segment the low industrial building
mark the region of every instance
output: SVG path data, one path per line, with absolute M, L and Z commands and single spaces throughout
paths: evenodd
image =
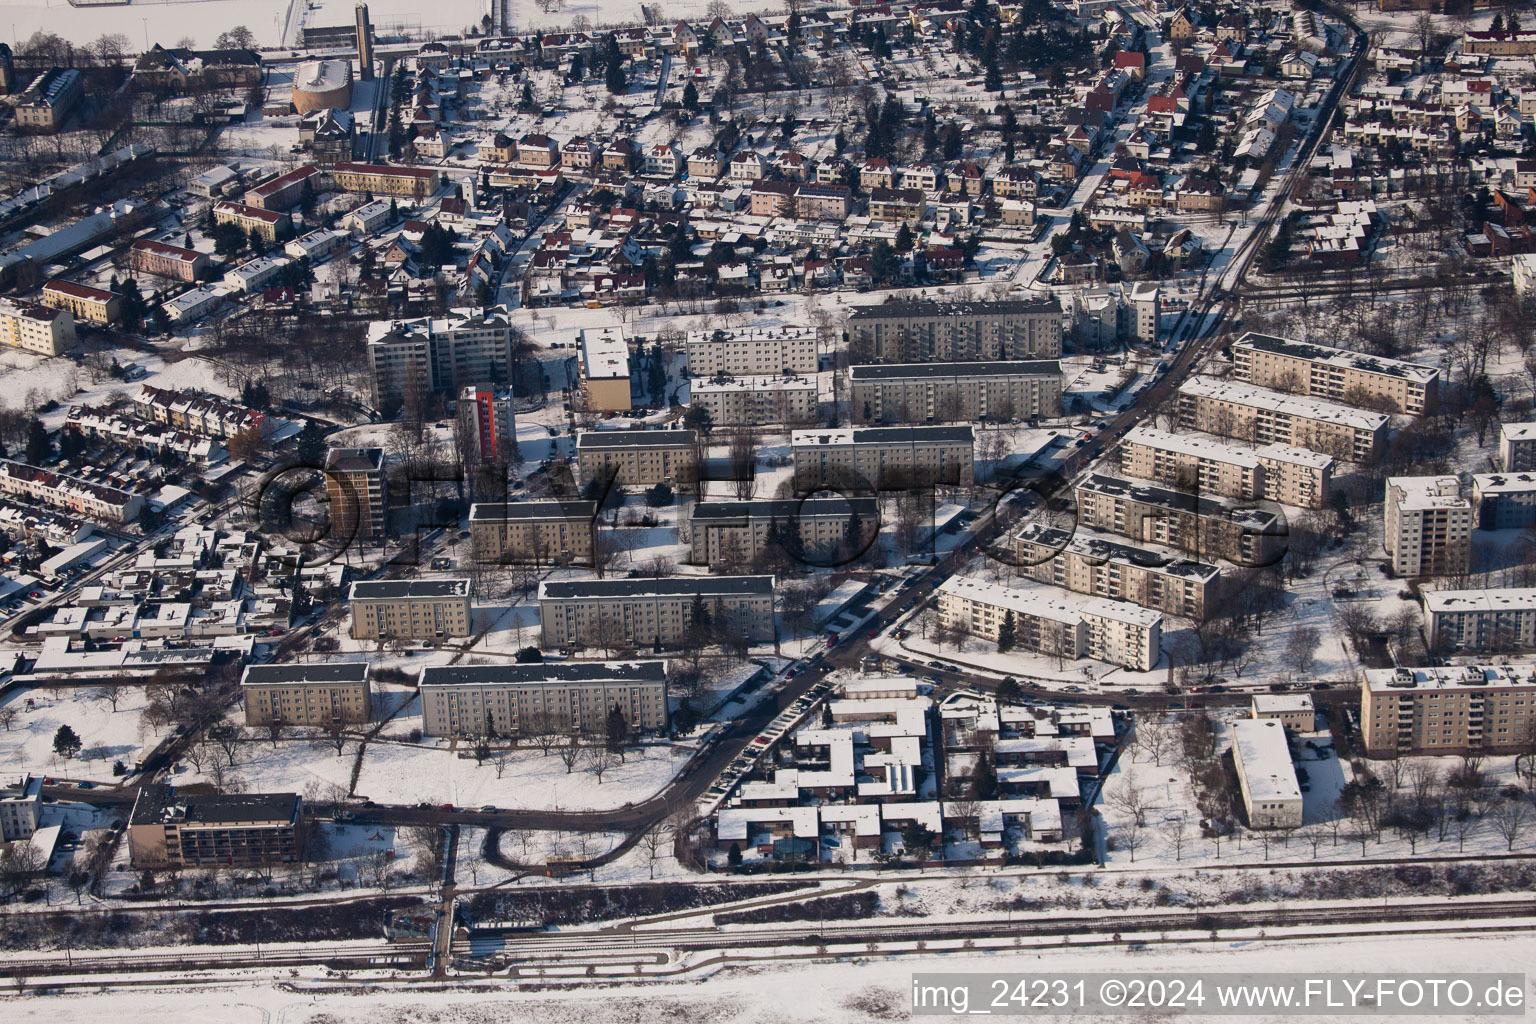
M 1277 720 L 1287 729 L 1297 733 L 1312 732 L 1316 727 L 1315 707 L 1312 695 L 1303 693 L 1258 693 L 1251 697 L 1251 718 L 1258 720 Z

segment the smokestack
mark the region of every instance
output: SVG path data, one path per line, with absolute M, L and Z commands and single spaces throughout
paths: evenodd
M 360 67 L 360 80 L 371 81 L 374 77 L 373 65 L 374 61 L 373 43 L 367 3 L 358 3 L 356 7 L 356 23 L 357 45 Z

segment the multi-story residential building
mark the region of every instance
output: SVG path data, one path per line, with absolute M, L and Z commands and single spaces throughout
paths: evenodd
M 302 799 L 294 793 L 191 794 L 163 784 L 153 783 L 140 787 L 128 823 L 127 835 L 132 868 L 180 870 L 205 866 L 266 868 L 299 860 L 302 852 Z
M 1302 824 L 1303 804 L 1301 791 L 1291 759 L 1283 723 L 1272 719 L 1245 719 L 1233 724 L 1233 757 L 1249 826 L 1254 829 L 1295 828 Z
M 884 223 L 908 223 L 922 220 L 926 209 L 926 195 L 922 190 L 905 188 L 898 189 L 884 188 L 871 188 L 869 194 L 869 213 L 871 220 Z
M 1392 477 L 1387 479 L 1384 506 L 1385 531 L 1383 543 L 1395 574 L 1405 577 L 1463 574 L 1469 567 L 1471 531 L 1476 527 L 1476 513 L 1471 501 L 1461 496 L 1459 482 L 1455 476 L 1440 477 Z
M 307 192 L 312 193 L 319 192 L 323 187 L 326 175 L 320 168 L 312 164 L 306 164 L 271 179 L 246 191 L 242 199 L 245 205 L 270 211 L 283 211 L 299 204 Z
M 68 311 L 76 321 L 86 321 L 103 325 L 117 322 L 120 318 L 120 297 L 117 293 L 56 278 L 47 283 L 42 290 L 41 301 L 45 306 Z
M 971 425 L 955 426 L 915 426 L 793 431 L 790 438 L 797 486 L 808 492 L 822 486 L 850 483 L 866 488 L 885 489 L 924 482 L 968 486 L 973 479 L 974 437 Z
M 650 646 L 657 648 L 676 646 L 688 637 L 696 611 L 702 611 L 716 634 L 740 637 L 753 644 L 774 640 L 773 576 L 757 575 L 623 579 L 543 581 L 538 591 L 542 644 L 549 647 L 570 646 L 605 648 Z
M 796 215 L 801 219 L 842 221 L 847 219 L 851 208 L 851 195 L 847 186 L 840 184 L 807 183 L 799 185 L 795 192 Z
M 386 536 L 388 483 L 384 470 L 384 453 L 382 448 L 332 448 L 327 451 L 324 463 L 329 513 L 334 535 L 343 541 L 354 540 L 380 541 Z
M 521 137 L 517 144 L 517 158 L 520 163 L 531 166 L 544 167 L 552 167 L 560 164 L 560 147 L 556 141 L 541 133 L 531 133 Z
M 618 708 L 632 733 L 665 731 L 668 723 L 665 661 L 635 662 L 579 662 L 428 667 L 423 670 L 419 681 L 424 735 L 454 737 L 522 737 L 544 733 L 606 735 L 609 716 Z
M 508 384 L 512 361 L 513 328 L 504 306 L 492 306 L 480 308 L 455 308 L 447 316 L 370 322 L 368 330 L 368 351 L 374 404 L 379 407 L 394 401 L 423 400 L 433 391 L 456 393 L 469 385 Z
M 815 327 L 784 326 L 768 328 L 724 329 L 689 332 L 685 341 L 688 373 L 697 378 L 725 374 L 735 376 L 770 376 L 790 373 L 799 374 L 815 373 L 819 369 L 818 336 Z
M 83 99 L 83 74 L 77 68 L 50 68 L 38 77 L 18 98 L 13 107 L 15 123 L 18 128 L 57 132 Z
M 1327 400 L 1294 396 L 1241 383 L 1198 378 L 1187 381 L 1180 387 L 1177 409 L 1181 427 L 1261 443 L 1275 443 L 1325 453 L 1343 461 L 1370 462 L 1378 455 L 1385 440 L 1389 417 Z
M 469 385 L 460 393 L 457 409 L 460 434 L 465 450 L 465 457 L 477 463 L 505 465 L 513 459 L 517 450 L 516 429 L 512 391 L 509 387 L 491 385 L 481 386 Z
M 520 500 L 473 503 L 470 508 L 469 525 L 473 555 L 477 564 L 528 563 L 536 565 L 592 562 L 595 543 L 597 502 L 582 500 Z
M 1536 665 L 1523 662 L 1518 664 L 1371 669 L 1362 672 L 1360 723 L 1365 752 L 1376 758 L 1424 754 L 1492 754 L 1529 749 L 1536 732 Z
M 402 639 L 435 639 L 469 635 L 472 625 L 470 601 L 470 581 L 466 578 L 358 581 L 352 584 L 349 600 L 352 616 L 351 637 L 361 640 Z
M 625 411 L 631 409 L 630 349 L 626 332 L 621 325 L 584 329 L 578 334 L 582 390 L 586 410 L 598 412 Z
M 1080 530 L 1071 533 L 1038 523 L 1029 523 L 1015 538 L 1015 567 L 1026 577 L 1079 593 L 1130 602 L 1170 614 L 1201 620 L 1216 612 L 1222 593 L 1220 572 L 1216 566 L 1121 543 Z
M 331 168 L 330 177 L 335 187 L 343 191 L 412 198 L 419 201 L 431 195 L 443 178 L 440 172 L 432 169 L 342 162 Z
M 850 368 L 851 409 L 857 422 L 898 422 L 1004 420 L 1061 416 L 1061 364 L 1053 360 L 1036 361 L 887 364 L 856 365 Z
M 1473 475 L 1473 502 L 1476 507 L 1478 528 L 1486 530 L 1522 529 L 1536 524 L 1536 473 L 1523 472 Z
M 1420 595 L 1427 627 L 1429 648 L 1433 651 L 1447 651 L 1458 648 L 1477 651 L 1503 652 L 1518 649 L 1536 648 L 1536 589 L 1526 588 L 1422 591 Z
M 987 302 L 888 302 L 880 305 L 856 307 L 849 320 L 850 355 L 856 363 L 895 363 L 997 361 L 1058 359 L 1062 350 L 1062 311 L 1059 299 L 1052 298 Z
M 781 555 L 806 565 L 825 566 L 843 565 L 870 543 L 879 524 L 878 501 L 872 497 L 814 497 L 798 500 L 701 501 L 693 504 L 686 526 L 691 564 L 715 567 L 724 564 L 749 565 L 767 555 Z
M 1517 473 L 1536 472 L 1536 422 L 1500 423 L 1499 458 L 1500 468 L 1507 473 Z
M 145 503 L 142 496 L 124 490 L 53 472 L 23 463 L 0 459 L 0 495 L 20 498 L 72 512 L 86 518 L 116 524 L 129 522 L 137 518 Z
M 1246 500 L 1265 499 L 1297 507 L 1323 508 L 1329 500 L 1334 459 L 1329 455 L 1282 445 L 1270 445 L 1256 449 L 1244 448 L 1193 435 L 1176 434 L 1147 427 L 1137 427 L 1127 434 L 1121 448 L 1121 470 L 1127 474 L 1199 492 Z
M 1249 332 L 1232 345 L 1234 379 L 1298 395 L 1333 399 L 1347 404 L 1419 416 L 1435 408 L 1440 370 L 1431 366 Z
M 335 664 L 250 665 L 246 667 L 240 684 L 246 724 L 251 727 L 286 725 L 326 727 L 335 723 L 363 724 L 371 719 L 371 693 L 368 662 L 347 662 Z
M 1221 558 L 1249 568 L 1269 565 L 1284 554 L 1279 515 L 1266 509 L 1254 507 L 1095 473 L 1080 482 L 1075 489 L 1080 524 L 1123 535 L 1137 541 L 1157 543 L 1192 553 L 1201 558 Z
M 130 263 L 135 270 L 188 282 L 193 282 L 204 276 L 210 264 L 208 255 L 195 250 L 148 239 L 137 239 L 130 248 Z
M 697 475 L 697 438 L 693 430 L 591 430 L 578 432 L 576 444 L 578 474 L 582 482 L 612 479 L 621 485 L 644 488 L 663 483 L 673 487 L 695 483 Z
M 689 387 L 690 405 L 707 409 L 715 426 L 741 426 L 775 424 L 802 425 L 816 421 L 820 386 L 815 378 L 767 376 L 694 379 Z
M 37 304 L 19 305 L 6 300 L 0 300 L 0 344 L 47 356 L 57 356 L 74 347 L 76 339 L 73 314 L 67 310 Z
M 292 233 L 292 219 L 285 213 L 263 209 L 232 201 L 223 200 L 214 203 L 213 212 L 215 224 L 232 224 L 248 234 L 253 233 L 268 243 L 276 242 L 280 235 L 286 236 Z
M 1012 618 L 1015 644 L 1023 649 L 1073 659 L 1091 657 L 1141 671 L 1151 670 L 1161 657 L 1161 612 L 1124 602 L 1095 597 L 1081 603 L 1061 599 L 1052 593 L 1007 587 L 966 576 L 951 576 L 937 588 L 938 611 L 943 625 L 996 643 L 1005 622 Z
M 0 796 L 0 838 L 7 842 L 15 842 L 27 839 L 37 831 L 40 814 L 44 777 L 29 775 L 22 779 L 14 791 L 8 791 Z

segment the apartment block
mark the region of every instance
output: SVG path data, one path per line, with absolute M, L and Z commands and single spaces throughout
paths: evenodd
M 74 317 L 70 311 L 37 304 L 20 305 L 0 299 L 0 342 L 11 347 L 47 356 L 57 356 L 73 348 L 76 340 Z
M 631 409 L 630 352 L 627 335 L 622 326 L 582 329 L 578 336 L 582 390 L 586 410 L 598 412 L 625 411 Z
M 1094 597 L 1081 603 L 1064 600 L 1049 593 L 1008 587 L 965 576 L 952 576 L 939 586 L 936 599 L 942 624 L 995 643 L 1005 620 L 1012 616 L 1016 644 L 1023 649 L 1075 659 L 1087 656 L 1143 672 L 1154 667 L 1160 658 L 1162 613 L 1126 602 Z
M 874 489 L 886 489 L 924 482 L 968 486 L 973 479 L 974 439 L 972 426 L 946 426 L 877 427 L 831 430 L 792 431 L 791 442 L 797 487 L 808 492 L 820 486 L 847 483 Z
M 547 581 L 540 584 L 539 599 L 542 644 L 547 647 L 574 646 L 602 648 L 651 646 L 657 648 L 676 646 L 685 638 L 697 609 L 701 609 L 715 628 L 757 644 L 774 639 L 773 576 L 758 575 L 623 579 Z
M 1477 474 L 1472 476 L 1473 502 L 1477 510 L 1478 528 L 1486 530 L 1522 529 L 1536 524 L 1536 473 L 1517 472 L 1513 473 Z
M 276 242 L 280 234 L 292 234 L 292 219 L 285 213 L 263 209 L 232 201 L 218 201 L 213 204 L 213 215 L 216 224 L 232 224 L 248 234 L 254 233 L 268 243 Z
M 1217 611 L 1221 595 L 1221 573 L 1216 566 L 1118 542 L 1079 530 L 1070 532 L 1030 522 L 1015 537 L 1015 567 L 1028 578 L 1079 593 L 1130 602 L 1168 614 L 1202 620 Z
M 382 448 L 332 448 L 327 451 L 324 463 L 328 504 L 333 531 L 337 538 L 382 541 L 387 533 L 388 482 L 384 470 L 384 453 Z
M 1430 649 L 1436 651 L 1459 649 L 1496 652 L 1536 648 L 1536 588 L 1503 588 L 1498 589 L 1422 591 L 1421 596 Z
M 182 869 L 208 866 L 229 867 L 264 867 L 297 861 L 302 853 L 302 799 L 294 793 L 189 794 L 163 784 L 150 784 L 140 787 L 129 818 L 127 833 L 131 866 L 135 869 Z
M 143 506 L 142 496 L 124 490 L 61 474 L 23 463 L 0 459 L 0 495 L 22 499 L 60 509 L 88 518 L 114 524 L 130 522 L 137 518 Z
M 989 302 L 888 302 L 880 305 L 855 307 L 848 324 L 850 356 L 855 363 L 915 363 L 1040 360 L 1060 358 L 1062 341 L 1062 309 L 1058 299 L 1054 298 Z
M 1182 429 L 1197 430 L 1261 444 L 1274 443 L 1325 453 L 1344 461 L 1367 462 L 1376 459 L 1386 438 L 1388 417 L 1323 399 L 1302 398 L 1241 383 L 1198 378 L 1186 382 L 1179 389 L 1177 410 Z
M 666 730 L 668 722 L 665 661 L 633 662 L 577 662 L 428 667 L 422 671 L 419 683 L 424 735 L 468 737 L 521 737 L 543 733 L 606 735 L 608 719 L 615 707 L 622 713 L 632 733 L 657 733 Z
M 1137 427 L 1127 434 L 1121 448 L 1121 470 L 1130 475 L 1205 493 L 1246 500 L 1265 499 L 1297 507 L 1323 508 L 1329 500 L 1334 459 L 1326 454 L 1275 444 L 1255 449 L 1230 445 L 1197 435 L 1177 434 L 1148 427 Z
M 1403 577 L 1464 574 L 1469 568 L 1471 531 L 1476 527 L 1476 513 L 1471 501 L 1461 496 L 1457 477 L 1393 477 L 1387 479 L 1384 506 L 1385 531 L 1384 545 L 1394 572 Z
M 250 665 L 246 667 L 240 684 L 246 724 L 254 728 L 275 724 L 324 727 L 336 723 L 363 724 L 371 719 L 371 693 L 368 662 L 350 662 L 337 664 Z
M 1249 826 L 1254 829 L 1295 828 L 1302 824 L 1303 809 L 1302 794 L 1291 758 L 1283 724 L 1273 719 L 1248 719 L 1235 722 L 1232 727 L 1234 761 Z
M 471 504 L 469 516 L 469 527 L 474 559 L 480 564 L 502 563 L 544 565 L 548 564 L 591 563 L 595 544 L 596 501 L 566 500 L 537 501 L 500 501 Z
M 306 164 L 282 174 L 246 191 L 242 198 L 245 205 L 272 211 L 282 211 L 299 204 L 307 191 L 317 192 L 322 190 L 325 177 L 324 171 L 312 164 Z
M 779 327 L 689 332 L 684 340 L 688 373 L 695 378 L 707 378 L 722 374 L 734 376 L 767 376 L 816 373 L 819 369 L 818 334 L 814 327 L 783 326 Z
M 1058 360 L 1033 361 L 856 365 L 850 368 L 851 409 L 857 422 L 896 422 L 1004 420 L 1061 416 L 1061 369 Z
M 1333 399 L 1352 405 L 1420 416 L 1435 409 L 1440 370 L 1431 366 L 1249 332 L 1232 345 L 1234 378 L 1254 385 L 1271 388 L 1291 394 Z
M 748 565 L 767 554 L 782 554 L 808 565 L 836 565 L 849 553 L 858 553 L 872 538 L 879 525 L 878 501 L 872 497 L 814 497 L 805 499 L 697 502 L 693 504 L 687 525 L 691 564 L 716 567 L 723 563 Z
M 803 425 L 817 420 L 819 396 L 819 384 L 816 378 L 756 376 L 695 379 L 690 383 L 690 405 L 707 409 L 715 426 Z
M 1517 473 L 1536 472 L 1536 422 L 1500 423 L 1499 466 L 1507 473 Z
M 1223 499 L 1205 497 L 1100 474 L 1091 474 L 1075 487 L 1080 525 L 1128 536 L 1135 541 L 1163 544 L 1205 558 L 1221 558 L 1249 568 L 1269 565 L 1284 553 L 1279 517 L 1273 512 Z
M 471 631 L 470 581 L 466 578 L 360 581 L 352 584 L 349 601 L 352 617 L 351 636 L 355 639 L 435 639 L 469 635 Z
M 432 169 L 342 162 L 330 169 L 331 182 L 340 190 L 358 193 L 370 193 L 376 196 L 410 197 L 419 201 L 431 195 L 438 185 L 441 172 Z
M 1424 668 L 1368 669 L 1362 672 L 1360 721 L 1363 745 L 1372 757 L 1390 757 L 1424 754 L 1493 754 L 1528 749 L 1536 732 L 1536 664 L 1524 662 L 1514 664 L 1449 666 Z
M 466 457 L 475 463 L 505 465 L 514 459 L 517 448 L 513 393 L 510 387 L 491 385 L 479 386 L 471 385 L 464 388 L 459 395 L 457 412 L 460 434 L 466 450 Z
M 505 307 L 494 306 L 479 308 L 454 308 L 447 316 L 370 322 L 367 347 L 372 387 L 372 399 L 377 408 L 394 401 L 424 400 L 431 391 L 457 393 L 465 387 L 508 384 L 512 361 L 512 326 Z
M 697 438 L 693 430 L 590 430 L 578 432 L 576 444 L 578 471 L 582 482 L 612 478 L 622 485 L 643 488 L 662 483 L 674 487 L 695 482 L 697 474 L 696 452 Z
M 0 838 L 8 843 L 28 839 L 37 829 L 40 815 L 44 777 L 28 774 L 21 779 L 18 786 L 0 795 Z
M 15 122 L 18 128 L 57 132 L 82 101 L 84 80 L 82 72 L 76 69 L 54 67 L 42 74 L 18 98 L 13 107 Z
M 120 296 L 113 292 L 55 278 L 47 283 L 41 291 L 42 305 L 68 311 L 76 321 L 84 321 L 104 325 L 114 323 L 120 319 Z
M 208 254 L 184 247 L 147 239 L 137 239 L 130 248 L 130 263 L 133 269 L 143 272 L 186 282 L 194 282 L 204 275 L 210 264 Z

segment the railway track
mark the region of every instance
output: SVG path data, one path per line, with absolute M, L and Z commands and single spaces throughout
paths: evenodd
M 403 968 L 424 966 L 430 946 L 427 941 L 386 943 L 363 945 L 245 947 L 225 950 L 179 950 L 168 952 L 119 951 L 99 952 L 68 952 L 45 957 L 20 958 L 9 956 L 0 961 L 0 976 L 31 978 L 82 973 L 138 973 L 161 970 L 192 971 L 253 967 L 332 966 L 349 969 L 390 967 Z

